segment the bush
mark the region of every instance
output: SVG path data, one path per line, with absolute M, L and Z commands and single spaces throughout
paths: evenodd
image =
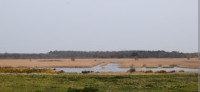
M 168 72 L 170 73 L 174 73 L 176 71 L 174 70 L 170 71 Z
M 130 67 L 130 69 L 126 72 L 130 72 L 131 73 L 136 71 L 136 68 L 135 70 L 133 63 Z
M 146 63 L 145 65 L 144 63 L 142 67 L 146 67 Z
M 179 72 L 184 72 L 184 70 L 180 70 Z
M 156 71 L 156 73 L 168 73 L 164 70 L 159 70 L 161 71 Z
M 72 56 L 71 61 L 75 61 L 75 58 L 73 57 Z
M 82 71 L 83 74 L 92 73 L 95 71 Z
M 136 62 L 139 58 L 137 57 L 139 56 L 136 56 L 134 58 Z
M 58 71 L 56 72 L 58 73 L 64 73 L 64 71 L 62 70 Z
M 131 73 L 136 71 L 135 68 L 132 68 L 127 71 Z
M 170 67 L 177 67 L 179 65 L 173 64 L 171 64 Z
M 153 71 L 152 70 L 149 70 L 145 71 L 145 73 L 153 73 Z

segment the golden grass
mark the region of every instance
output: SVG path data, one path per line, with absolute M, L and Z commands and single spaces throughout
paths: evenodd
M 0 73 L 45 73 L 56 74 L 56 71 L 55 71 L 48 69 L 35 69 L 21 68 L 1 68 L 0 71 Z
M 28 59 L 0 59 L 0 67 L 92 67 L 102 63 L 108 64 L 106 63 L 118 63 L 121 65 L 118 67 L 130 67 L 133 63 L 134 67 L 143 67 L 144 65 L 147 67 L 159 67 L 157 66 L 168 67 L 174 66 L 183 67 L 194 68 L 198 68 L 198 58 L 193 58 L 189 60 L 188 60 L 185 58 L 154 58 L 140 59 L 136 61 L 134 59 L 128 58 L 119 59 L 113 58 L 115 59 L 75 59 L 75 61 L 71 61 L 71 59 L 52 59 L 32 59 L 31 61 Z M 45 61 L 46 62 L 41 62 L 41 61 Z M 53 60 L 53 62 L 51 61 Z

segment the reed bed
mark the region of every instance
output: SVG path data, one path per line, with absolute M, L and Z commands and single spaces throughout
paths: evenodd
M 0 68 L 0 73 L 46 73 L 55 74 L 56 72 L 52 70 L 48 69 L 36 69 L 22 68 Z
M 189 60 L 188 60 L 185 58 L 154 58 L 140 59 L 136 61 L 135 62 L 134 58 L 125 58 L 117 59 L 119 58 L 114 58 L 112 59 L 75 59 L 75 61 L 71 61 L 71 59 L 50 59 L 31 59 L 33 60 L 27 59 L 0 59 L 0 67 L 28 67 L 26 68 L 35 67 L 54 67 L 68 67 L 77 68 L 92 67 L 103 63 L 107 64 L 108 63 L 118 63 L 120 64 L 119 67 L 129 67 L 133 64 L 135 68 L 140 67 L 144 67 L 145 64 L 145 67 L 159 67 L 161 64 L 163 68 L 164 67 L 174 67 L 172 66 L 179 67 L 196 68 L 198 68 L 198 58 L 193 58 Z M 45 61 L 43 62 L 40 61 Z

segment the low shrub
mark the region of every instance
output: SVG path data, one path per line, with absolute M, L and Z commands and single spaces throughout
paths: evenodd
M 159 64 L 158 67 L 162 67 L 162 64 Z
M 176 71 L 174 70 L 170 71 L 168 72 L 170 73 L 174 73 Z
M 126 72 L 130 72 L 131 73 L 136 71 L 135 68 L 132 68 L 130 69 Z
M 73 57 L 72 56 L 71 61 L 75 61 L 75 58 Z
M 173 64 L 171 64 L 170 67 L 177 67 L 179 65 Z
M 131 73 L 136 71 L 136 68 L 135 70 L 133 63 L 130 67 L 130 69 L 126 72 L 130 72 Z
M 83 74 L 92 73 L 95 71 L 82 71 Z
M 58 71 L 56 72 L 58 73 L 64 73 L 64 71 L 62 70 Z
M 149 70 L 145 71 L 145 73 L 153 73 L 153 71 L 152 70 Z
M 161 71 L 156 71 L 156 73 L 168 73 L 164 70 L 159 70 Z
M 184 70 L 180 70 L 179 72 L 184 72 Z
M 144 63 L 142 67 L 146 67 L 146 63 L 145 65 Z

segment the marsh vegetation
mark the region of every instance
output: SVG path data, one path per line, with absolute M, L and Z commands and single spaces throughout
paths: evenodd
M 0 74 L 0 92 L 53 92 L 85 92 L 85 91 L 82 90 L 87 90 L 86 92 L 107 92 L 105 91 L 116 92 L 139 92 L 137 91 L 144 92 L 197 92 L 198 88 L 198 75 L 196 74 L 186 74 L 164 75 L 109 75 L 81 74 L 66 74 L 46 75 L 36 74 L 32 75 L 16 74 Z

